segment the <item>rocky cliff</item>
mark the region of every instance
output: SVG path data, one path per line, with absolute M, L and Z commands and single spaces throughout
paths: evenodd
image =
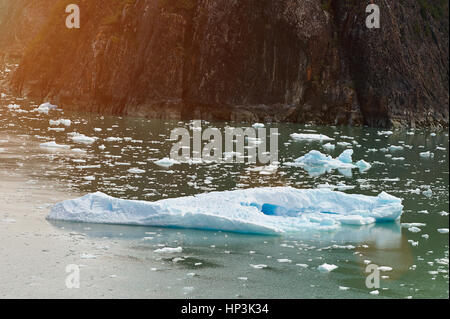
M 331 0 L 36 0 L 17 0 L 14 5 L 8 0 L 0 0 L 0 48 L 3 52 L 20 51 L 20 65 L 10 79 L 11 86 L 18 94 L 47 99 L 69 108 L 137 116 L 171 118 L 195 118 L 227 120 L 315 122 L 321 124 L 363 124 L 386 127 L 394 125 L 429 126 L 448 126 L 448 0 L 374 0 L 381 8 L 381 29 L 367 29 L 365 23 L 367 1 Z M 76 2 L 81 8 L 81 29 L 66 29 L 65 5 Z M 17 23 L 11 24 L 12 17 L 20 17 Z

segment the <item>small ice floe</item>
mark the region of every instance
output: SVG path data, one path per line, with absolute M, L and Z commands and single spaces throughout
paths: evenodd
M 422 192 L 423 195 L 429 198 L 431 198 L 433 194 L 432 190 L 430 189 L 432 188 L 429 188 Z
M 429 159 L 434 158 L 434 153 L 433 153 L 429 151 L 425 152 L 421 152 L 420 155 L 421 158 Z
M 414 227 L 412 227 L 408 228 L 409 231 L 415 233 L 421 232 L 421 229 L 417 227 L 412 226 Z
M 393 268 L 392 267 L 384 266 L 379 266 L 378 269 L 380 272 L 389 272 L 393 270 Z
M 392 152 L 400 151 L 404 150 L 404 147 L 402 146 L 391 145 L 388 149 Z
M 263 264 L 259 264 L 253 265 L 255 264 L 250 264 L 251 267 L 255 269 L 264 269 L 268 267 L 267 265 Z
M 71 126 L 71 120 L 65 119 L 61 119 L 57 120 L 49 120 L 49 125 L 52 126 L 56 126 L 63 125 L 67 127 Z
M 447 228 L 440 228 L 442 229 L 437 229 L 438 232 L 442 234 L 447 234 L 449 233 L 449 229 Z
M 40 113 L 43 113 L 48 114 L 50 110 L 54 110 L 58 108 L 57 107 L 56 105 L 53 105 L 47 102 L 42 104 L 37 108 L 33 111 L 36 111 Z
M 391 131 L 378 131 L 377 134 L 381 136 L 384 135 L 384 136 L 388 136 L 393 135 L 393 132 Z
M 354 168 L 359 168 L 361 172 L 366 171 L 370 169 L 371 165 L 363 160 L 359 161 L 356 166 L 352 161 L 353 149 L 348 149 L 343 152 L 338 158 L 334 158 L 330 155 L 326 155 L 316 150 L 311 151 L 305 155 L 296 159 L 292 162 L 285 163 L 285 165 L 290 166 L 298 166 L 304 168 L 311 176 L 316 176 L 331 172 L 332 170 L 337 169 L 345 175 L 351 175 L 351 170 Z
M 338 266 L 331 264 L 324 263 L 317 268 L 320 272 L 324 273 L 328 273 L 338 268 Z
M 298 133 L 294 133 L 290 135 L 293 140 L 298 141 L 331 141 L 335 139 L 322 134 L 310 134 Z
M 379 295 L 379 291 L 377 290 L 373 290 L 375 291 L 371 291 L 370 294 L 373 295 Z
M 401 226 L 405 228 L 418 227 L 424 227 L 427 225 L 424 223 L 402 223 Z
M 364 172 L 370 169 L 372 166 L 371 164 L 363 160 L 361 160 L 357 162 L 356 165 L 359 168 L 360 172 Z
M 335 145 L 334 145 L 330 143 L 327 143 L 322 146 L 325 150 L 329 151 L 333 151 L 335 149 Z
M 408 241 L 413 247 L 417 247 L 419 244 L 419 242 L 417 241 L 412 240 L 408 240 Z
M 238 280 L 247 281 L 248 279 L 248 277 L 238 277 Z
M 71 138 L 73 142 L 83 144 L 91 144 L 95 142 L 97 138 L 89 137 L 83 134 L 82 134 L 74 132 L 68 134 Z
M 146 172 L 147 171 L 137 168 L 131 168 L 126 172 L 133 174 L 142 174 Z
M 96 255 L 85 253 L 84 253 L 80 255 L 80 258 L 83 259 L 96 259 L 97 257 Z
M 278 259 L 276 260 L 280 263 L 290 263 L 293 261 L 289 259 Z
M 296 266 L 303 268 L 307 268 L 310 266 L 306 264 L 296 264 Z
M 1 222 L 9 224 L 11 223 L 15 223 L 16 221 L 15 219 L 9 218 L 5 218 L 1 220 Z
M 11 110 L 16 110 L 20 108 L 20 105 L 14 104 L 10 104 L 6 107 Z
M 157 249 L 153 252 L 158 253 L 181 253 L 182 251 L 182 247 L 178 247 L 174 248 L 170 247 L 166 247 L 158 249 Z
M 51 142 L 41 143 L 40 146 L 41 148 L 58 149 L 68 149 L 72 148 L 68 145 L 58 144 L 57 143 L 53 141 Z
M 247 168 L 246 170 L 252 172 L 259 172 L 260 175 L 271 175 L 276 173 L 279 167 L 277 166 L 279 165 L 269 165 L 265 166 L 260 166 Z
M 339 290 L 346 291 L 350 289 L 349 287 L 339 286 Z
M 266 126 L 264 124 L 260 123 L 256 123 L 251 126 L 256 129 L 260 128 L 264 128 Z
M 167 158 L 164 158 L 154 162 L 156 165 L 167 168 L 177 164 L 179 164 L 181 163 L 176 160 L 169 158 L 165 157 Z

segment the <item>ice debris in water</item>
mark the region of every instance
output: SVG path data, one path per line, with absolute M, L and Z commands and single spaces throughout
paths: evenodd
M 293 140 L 299 141 L 303 140 L 310 141 L 330 141 L 334 140 L 334 139 L 322 134 L 310 134 L 298 133 L 294 133 L 290 135 Z
M 179 164 L 179 162 L 173 159 L 169 158 L 164 158 L 157 161 L 155 161 L 155 164 L 162 167 L 170 167 L 176 164 Z
M 142 225 L 166 227 L 176 227 L 262 234 L 274 234 L 294 232 L 306 229 L 328 230 L 337 228 L 344 224 L 351 225 L 362 225 L 383 222 L 394 221 L 400 218 L 403 209 L 402 200 L 383 192 L 376 197 L 338 192 L 327 189 L 297 189 L 289 187 L 269 187 L 230 191 L 205 193 L 200 195 L 161 200 L 153 202 L 118 199 L 99 192 L 86 195 L 80 198 L 61 202 L 55 205 L 48 216 L 50 220 L 115 224 Z
M 91 144 L 95 142 L 96 140 L 96 138 L 86 136 L 86 135 L 74 132 L 67 135 L 71 136 L 72 141 L 76 143 L 87 144 Z
M 68 149 L 72 148 L 68 145 L 57 144 L 57 143 L 53 141 L 51 142 L 41 143 L 40 146 L 42 148 L 61 149 Z
M 256 129 L 259 128 L 263 128 L 266 126 L 264 124 L 260 123 L 255 123 L 251 126 Z
M 158 253 L 181 253 L 182 251 L 182 247 L 170 248 L 172 247 L 165 247 L 163 248 L 157 249 L 153 252 Z
M 54 126 L 56 126 L 63 125 L 67 127 L 71 126 L 71 120 L 65 119 L 61 119 L 57 120 L 49 120 L 49 125 Z
M 331 264 L 323 263 L 325 264 L 320 265 L 318 268 L 319 271 L 323 273 L 328 273 L 338 268 L 338 266 Z
M 335 169 L 345 170 L 349 170 L 351 175 L 351 169 L 355 168 L 359 168 L 361 172 L 366 171 L 371 168 L 371 165 L 363 160 L 360 161 L 355 164 L 354 165 L 352 161 L 353 149 L 347 149 L 337 158 L 333 158 L 332 156 L 321 153 L 320 151 L 314 150 L 311 151 L 305 155 L 296 159 L 292 162 L 285 163 L 285 165 L 290 166 L 297 166 L 302 167 L 307 170 L 309 174 L 314 176 L 321 175 L 327 172 L 330 172 Z M 346 172 L 340 171 L 344 174 Z
M 421 152 L 420 154 L 420 157 L 429 159 L 430 158 L 434 158 L 434 153 L 433 153 L 429 151 L 425 152 Z
M 53 105 L 47 102 L 42 104 L 37 108 L 34 110 L 40 113 L 44 113 L 48 114 L 50 110 L 54 110 L 58 108 L 57 107 L 56 105 Z

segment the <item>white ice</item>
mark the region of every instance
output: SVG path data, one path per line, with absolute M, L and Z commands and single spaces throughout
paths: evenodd
M 334 139 L 322 134 L 310 134 L 298 133 L 294 133 L 290 135 L 293 140 L 299 141 L 303 140 L 310 141 L 330 141 L 334 140 Z
M 42 104 L 37 108 L 34 110 L 40 113 L 44 113 L 48 114 L 50 110 L 58 109 L 56 105 L 53 105 L 47 102 Z
M 42 148 L 61 149 L 70 149 L 70 146 L 68 145 L 57 144 L 57 143 L 53 141 L 51 142 L 41 143 L 40 146 Z
M 162 167 L 170 167 L 176 164 L 179 164 L 179 162 L 175 160 L 168 158 L 164 158 L 157 161 L 155 161 L 155 164 Z
M 175 227 L 266 234 L 274 234 L 294 232 L 304 229 L 314 229 L 325 230 L 336 229 L 345 224 L 358 225 L 394 221 L 400 218 L 403 209 L 402 200 L 383 192 L 376 197 L 363 195 L 347 194 L 326 189 L 297 189 L 289 187 L 274 187 L 207 193 L 194 196 L 167 199 L 153 202 L 118 199 L 99 192 L 89 194 L 77 199 L 64 201 L 55 205 L 47 218 L 52 220 L 114 224 L 143 225 L 166 227 Z
M 352 159 L 353 151 L 352 149 L 347 149 L 337 158 L 333 158 L 332 156 L 324 154 L 317 150 L 313 150 L 308 153 L 307 154 L 296 159 L 292 162 L 285 163 L 285 165 L 290 166 L 297 166 L 302 167 L 312 176 L 318 176 L 331 171 L 338 168 L 340 172 L 345 175 L 351 175 L 351 170 L 354 168 L 359 168 L 361 172 L 366 171 L 371 168 L 370 164 L 362 160 L 353 165 Z

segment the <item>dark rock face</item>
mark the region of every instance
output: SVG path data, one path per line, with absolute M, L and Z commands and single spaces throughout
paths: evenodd
M 78 1 L 81 9 L 81 30 L 65 29 L 65 6 L 74 1 L 58 0 L 53 5 L 45 23 L 38 23 L 40 31 L 27 46 L 19 67 L 11 79 L 11 85 L 19 93 L 50 100 L 66 107 L 86 110 L 147 117 L 217 119 L 222 120 L 315 122 L 321 124 L 341 124 L 383 126 L 400 125 L 448 126 L 448 0 L 430 7 L 431 0 L 407 0 L 387 6 L 381 0 L 382 28 L 372 31 L 365 27 L 366 14 L 364 1 L 278 0 L 171 0 Z M 49 1 L 39 0 L 33 2 L 42 4 Z M 4 43 L 0 50 L 10 47 Z M 21 10 L 18 6 L 7 10 Z
M 379 1 L 381 13 L 381 29 L 367 29 L 363 17 L 365 4 L 346 6 L 344 1 L 333 1 L 336 17 L 336 23 L 340 29 L 341 42 L 347 56 L 358 95 L 358 100 L 366 123 L 373 126 L 388 126 L 392 124 L 428 126 L 439 125 L 448 126 L 449 112 L 448 105 L 449 101 L 448 26 L 448 0 L 427 1 L 423 0 L 404 0 L 391 2 Z

